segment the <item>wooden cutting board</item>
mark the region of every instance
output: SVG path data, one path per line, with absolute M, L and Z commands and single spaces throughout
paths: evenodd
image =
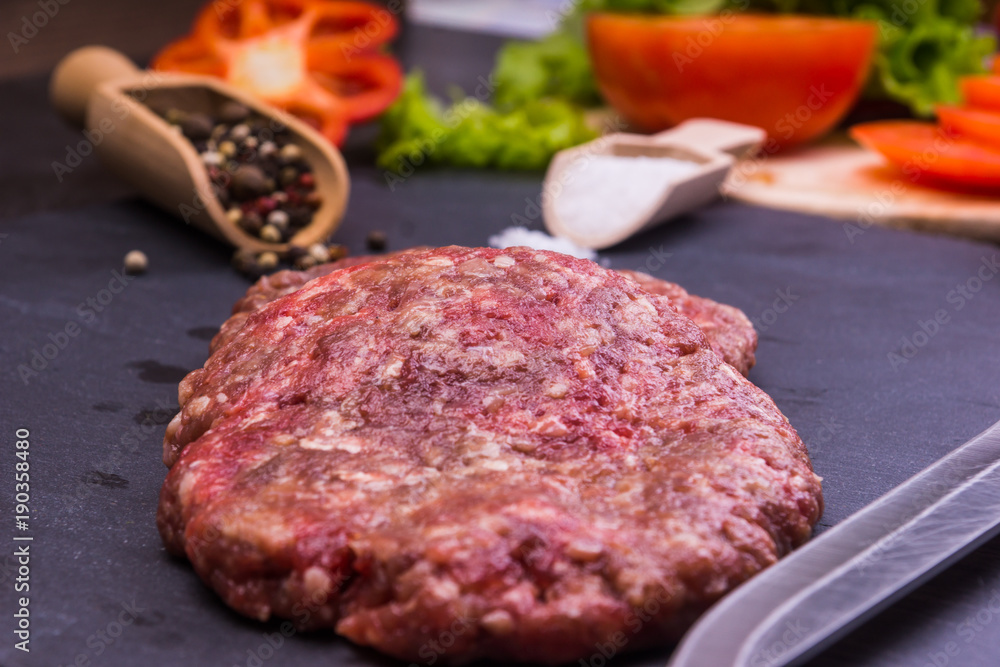
M 750 204 L 834 217 L 852 221 L 844 225 L 848 235 L 866 229 L 874 224 L 910 228 L 1000 242 L 1000 194 L 993 197 L 949 191 L 927 187 L 885 162 L 881 156 L 861 148 L 844 135 L 838 135 L 818 144 L 785 154 L 758 157 L 737 164 L 723 188 L 724 196 Z

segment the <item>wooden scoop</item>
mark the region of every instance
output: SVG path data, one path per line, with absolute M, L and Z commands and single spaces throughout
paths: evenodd
M 759 150 L 766 138 L 766 132 L 758 128 L 719 120 L 696 119 L 685 122 L 670 130 L 654 135 L 614 133 L 576 147 L 560 151 L 550 164 L 544 181 L 542 211 L 547 230 L 554 236 L 567 238 L 584 248 L 603 249 L 621 242 L 637 233 L 707 204 L 719 196 L 720 188 L 735 163 Z M 691 162 L 695 168 L 677 179 L 669 179 L 662 184 L 663 191 L 648 208 L 632 219 L 609 224 L 598 232 L 576 228 L 573 220 L 560 219 L 558 201 L 560 196 L 569 196 L 564 191 L 579 170 L 586 169 L 591 158 L 604 155 L 627 157 L 669 158 Z
M 345 211 L 349 192 L 349 175 L 340 152 L 307 124 L 211 77 L 141 71 L 124 55 L 107 47 L 93 46 L 79 49 L 66 56 L 55 69 L 50 84 L 51 103 L 68 122 L 83 129 L 85 138 L 112 171 L 135 187 L 151 201 L 202 230 L 237 247 L 255 252 L 269 251 L 286 252 L 290 245 L 306 246 L 324 241 L 335 231 Z M 317 190 L 323 199 L 310 224 L 298 231 L 287 243 L 267 243 L 249 234 L 229 219 L 215 196 L 207 171 L 194 146 L 151 108 L 176 108 L 184 111 L 213 114 L 230 99 L 287 129 L 313 171 Z

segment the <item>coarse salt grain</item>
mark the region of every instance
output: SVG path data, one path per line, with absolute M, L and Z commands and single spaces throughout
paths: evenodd
M 528 229 L 524 227 L 510 227 L 495 235 L 489 237 L 489 246 L 500 249 L 516 246 L 524 246 L 539 250 L 547 250 L 585 259 L 593 260 L 597 259 L 597 253 L 592 250 L 580 247 L 568 239 L 549 236 L 544 232 Z
M 599 238 L 608 236 L 612 231 L 630 226 L 637 220 L 652 214 L 666 187 L 688 176 L 699 169 L 700 165 L 691 161 L 665 157 L 627 157 L 611 155 L 599 155 L 575 161 L 567 168 L 563 177 L 563 188 L 553 199 L 555 211 L 564 227 L 572 232 L 573 238 Z

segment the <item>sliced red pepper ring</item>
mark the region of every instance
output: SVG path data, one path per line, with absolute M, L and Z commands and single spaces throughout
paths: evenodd
M 346 137 L 349 125 L 344 114 L 333 113 L 327 108 L 317 108 L 304 103 L 299 103 L 288 108 L 287 111 L 322 134 L 326 139 L 335 145 L 341 145 Z
M 388 10 L 363 2 L 346 1 L 342 2 L 320 4 L 313 7 L 315 15 L 309 35 L 309 47 L 344 47 L 341 56 L 373 51 L 390 42 L 398 34 L 398 22 Z
M 305 119 L 336 144 L 343 142 L 348 124 L 373 117 L 389 106 L 401 90 L 403 73 L 394 59 L 377 51 L 398 33 L 398 22 L 389 10 L 357 0 L 242 0 L 234 4 L 211 2 L 197 15 L 191 35 L 167 46 L 152 62 L 155 69 L 215 75 Z
M 398 95 L 402 85 L 402 72 L 398 63 L 390 56 L 371 55 L 344 62 L 330 61 L 312 71 L 313 80 L 324 90 L 343 100 L 349 122 L 359 122 L 371 119 L 389 106 Z
M 961 190 L 994 191 L 1000 188 L 1000 150 L 992 150 L 973 140 L 956 136 L 948 130 L 931 123 L 915 121 L 883 121 L 853 126 L 850 130 L 851 136 L 865 147 L 881 154 L 891 163 L 900 168 L 905 176 L 920 183 L 925 176 L 929 184 L 944 184 Z
M 226 63 L 220 58 L 214 54 L 206 51 L 201 41 L 193 38 L 188 38 L 171 43 L 157 55 L 154 64 L 155 69 L 174 71 L 183 71 L 188 73 L 206 75 L 222 78 L 226 76 Z

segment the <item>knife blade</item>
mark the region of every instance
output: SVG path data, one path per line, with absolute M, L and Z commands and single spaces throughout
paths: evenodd
M 675 651 L 667 667 L 784 667 L 805 661 L 1000 532 L 1000 421 L 884 496 L 838 524 L 720 600 L 689 631 Z

